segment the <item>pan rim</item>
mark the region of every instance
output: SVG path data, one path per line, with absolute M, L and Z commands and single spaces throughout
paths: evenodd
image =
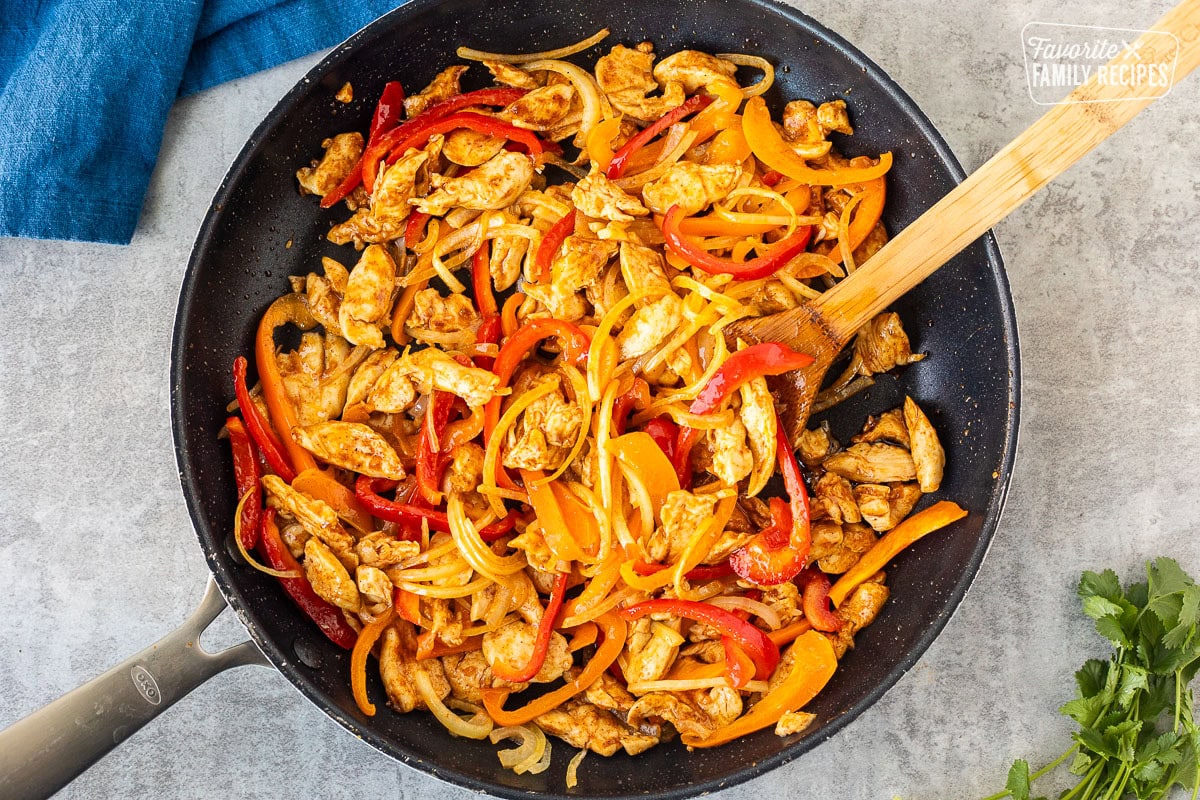
M 431 763 L 344 714 L 297 668 L 296 659 L 254 625 L 236 580 L 207 545 L 195 477 L 189 474 L 184 401 L 180 390 L 186 361 L 184 323 L 197 293 L 199 266 L 215 235 L 226 202 L 278 122 L 330 72 L 352 55 L 361 42 L 441 4 L 442 0 L 411 0 L 366 25 L 332 50 L 308 71 L 276 104 L 248 138 L 215 193 L 198 232 L 182 282 L 172 334 L 170 407 L 176 463 L 186 506 L 209 569 L 225 599 L 257 646 L 290 684 L 348 732 L 393 759 L 451 784 L 505 798 L 527 798 L 531 793 Z M 803 738 L 773 755 L 742 767 L 724 777 L 677 788 L 641 794 L 601 795 L 610 799 L 651 797 L 674 800 L 722 790 L 748 781 L 789 763 L 837 734 L 874 704 L 912 668 L 949 623 L 978 574 L 1001 519 L 1016 458 L 1021 400 L 1020 347 L 1011 292 L 1000 251 L 992 231 L 982 237 L 988 269 L 996 286 L 1006 345 L 1009 399 L 1002 456 L 975 547 L 961 577 L 948 592 L 946 606 L 906 652 L 868 693 L 814 735 Z M 748 5 L 764 9 L 819 40 L 860 68 L 914 123 L 957 185 L 967 175 L 941 134 L 908 94 L 882 69 L 847 40 L 805 13 L 775 0 L 741 0 Z M 579 793 L 542 792 L 539 796 L 564 800 L 589 797 Z

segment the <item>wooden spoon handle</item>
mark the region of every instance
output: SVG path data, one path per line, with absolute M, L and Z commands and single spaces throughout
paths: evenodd
M 1008 214 L 1153 102 L 1153 98 L 1134 99 L 1139 88 L 1100 82 L 1098 69 L 1089 80 L 1075 89 L 1063 104 L 1058 104 L 893 239 L 862 267 L 813 302 L 833 338 L 847 342 L 856 330 L 935 271 Z M 1178 83 L 1200 63 L 1200 0 L 1185 0 L 1162 17 L 1151 30 L 1173 34 L 1176 39 L 1147 32 L 1134 45 L 1144 62 L 1160 63 L 1179 42 L 1174 79 Z M 1122 52 L 1110 64 L 1126 63 Z

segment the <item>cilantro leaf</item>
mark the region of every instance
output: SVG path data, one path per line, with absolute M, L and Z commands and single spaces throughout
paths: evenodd
M 1112 616 L 1105 616 L 1096 620 L 1095 625 L 1097 632 L 1103 636 L 1118 647 L 1127 648 L 1131 646 L 1131 641 L 1118 619 Z
M 1151 596 L 1156 595 L 1174 594 L 1194 585 L 1194 581 L 1184 572 L 1175 560 L 1165 557 L 1160 557 L 1150 564 L 1147 569 L 1148 584 Z
M 1076 681 L 1080 697 L 1088 698 L 1100 693 L 1106 682 L 1109 666 L 1109 662 L 1089 658 L 1075 674 Z
M 1030 800 L 1030 774 L 1028 762 L 1023 759 L 1019 759 L 1014 762 L 1009 771 L 1006 783 L 1006 788 L 1011 794 L 1013 800 Z
M 1090 597 L 1099 597 L 1115 603 L 1123 597 L 1118 576 L 1113 570 L 1107 569 L 1100 573 L 1086 571 L 1082 574 L 1078 588 L 1076 593 L 1083 599 Z

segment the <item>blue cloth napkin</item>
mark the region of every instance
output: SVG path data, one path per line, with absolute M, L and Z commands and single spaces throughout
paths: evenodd
M 398 4 L 399 0 L 0 0 L 0 235 L 126 244 L 131 240 L 161 142 L 166 117 L 174 99 L 333 45 Z

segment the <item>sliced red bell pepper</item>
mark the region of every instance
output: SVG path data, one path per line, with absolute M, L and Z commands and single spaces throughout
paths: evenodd
M 374 113 L 368 136 L 367 147 L 374 143 L 382 134 L 395 127 L 402 115 L 404 94 L 403 88 L 399 82 L 393 81 L 386 84 Z M 363 159 L 361 155 L 353 168 L 335 189 L 326 194 L 320 202 L 321 208 L 328 208 L 349 195 L 362 181 L 362 171 Z
M 803 568 L 803 564 L 796 566 L 795 553 L 788 546 L 792 522 L 790 507 L 785 500 L 775 497 L 770 500 L 772 523 L 757 534 L 748 542 L 730 555 L 729 562 L 734 573 L 744 580 L 763 586 L 777 585 L 786 582 Z
M 559 572 L 555 576 L 549 600 L 538 626 L 533 652 L 528 663 L 517 669 L 501 661 L 492 664 L 492 670 L 497 677 L 515 683 L 530 681 L 543 667 L 549 648 L 556 621 L 563 604 L 568 581 L 570 574 L 566 572 Z
M 780 655 L 777 646 L 758 628 L 728 611 L 708 603 L 675 599 L 653 599 L 634 604 L 618 611 L 618 615 L 629 622 L 650 614 L 671 614 L 712 626 L 741 646 L 754 662 L 756 678 L 767 679 L 778 664 Z
M 697 95 L 693 96 L 635 135 L 614 154 L 607 168 L 606 175 L 611 181 L 622 177 L 632 155 L 669 127 L 683 118 L 708 106 L 715 98 L 709 95 Z
M 234 360 L 233 373 L 235 393 L 249 433 L 254 440 L 270 467 L 279 477 L 290 484 L 295 479 L 296 474 L 282 444 L 276 436 L 269 423 L 261 414 L 251 397 L 247 386 L 246 375 L 248 363 L 244 357 L 239 356 Z
M 528 90 L 507 88 L 497 88 L 459 94 L 435 104 L 417 116 L 383 134 L 365 150 L 362 162 L 362 173 L 364 184 L 369 192 L 373 189 L 379 162 L 399 143 L 433 122 L 469 106 L 505 106 L 523 96 Z
M 407 248 L 412 249 L 413 244 L 419 241 L 422 233 L 431 217 L 428 213 L 413 210 L 410 215 L 406 223 L 404 235 L 404 241 Z
M 249 551 L 256 546 L 259 534 L 259 527 L 262 510 L 261 468 L 255 447 L 240 418 L 231 415 L 226 423 L 232 450 L 235 479 L 239 502 L 249 492 L 251 496 L 243 506 L 240 529 L 242 545 Z
M 499 308 L 495 299 L 490 271 L 490 246 L 486 239 L 474 254 L 472 261 L 472 285 L 475 303 L 480 314 L 484 317 L 499 315 Z
M 725 657 L 726 674 L 734 687 L 740 689 L 744 687 L 754 678 L 755 666 L 753 662 L 732 637 L 722 636 L 721 641 Z
M 476 332 L 476 340 L 478 344 L 497 344 L 501 334 L 502 324 L 500 315 L 494 315 L 483 318 Z M 474 365 L 482 369 L 493 370 L 496 358 L 486 355 L 478 355 L 473 358 Z
M 775 243 L 759 256 L 744 262 L 739 262 L 715 256 L 682 232 L 679 227 L 685 215 L 681 206 L 673 205 L 663 219 L 661 228 L 668 249 L 692 266 L 710 274 L 728 274 L 739 280 L 754 280 L 771 276 L 792 258 L 805 250 L 812 235 L 812 226 L 801 226 L 785 238 Z
M 734 570 L 727 561 L 714 565 L 700 565 L 687 572 L 685 576 L 689 581 L 700 582 L 719 579 L 734 574 Z M 636 561 L 633 566 L 633 571 L 640 575 L 650 575 L 673 566 L 656 562 Z
M 824 632 L 837 632 L 842 626 L 843 620 L 834 613 L 830 605 L 829 594 L 832 585 L 829 577 L 816 566 L 810 566 L 801 572 L 799 579 L 802 587 L 802 608 L 813 629 Z
M 461 128 L 466 128 L 491 136 L 495 136 L 522 143 L 528 149 L 530 156 L 536 159 L 542 155 L 545 149 L 544 142 L 527 129 L 519 128 L 501 119 L 473 112 L 460 112 L 431 122 L 412 133 L 410 137 L 401 140 L 386 158 L 386 163 L 391 164 L 410 149 L 423 146 L 432 136 L 446 133 Z
M 427 408 L 422 423 L 416 458 L 415 472 L 418 489 L 426 501 L 432 505 L 440 504 L 442 497 L 440 489 L 441 476 L 446 458 L 442 451 L 442 441 L 453 407 L 454 394 L 434 390 L 430 396 Z
M 642 378 L 637 377 L 628 391 L 617 398 L 614 404 L 613 415 L 614 425 L 618 436 L 625 433 L 630 412 L 640 404 L 644 408 L 650 401 L 649 385 Z
M 538 318 L 526 322 L 507 338 L 500 350 L 493 366 L 493 372 L 500 379 L 499 388 L 506 387 L 521 360 L 543 340 L 549 338 L 558 338 L 562 346 L 564 359 L 577 367 L 586 359 L 591 342 L 590 336 L 573 323 L 552 318 Z M 486 408 L 484 441 L 488 441 L 500 416 L 501 397 L 492 397 Z
M 779 342 L 764 342 L 743 349 L 733 354 L 720 366 L 689 407 L 690 413 L 699 415 L 713 413 L 741 386 L 758 377 L 775 376 L 811 365 L 814 360 L 812 356 L 798 352 Z M 681 486 L 690 486 L 691 473 L 689 459 L 692 447 L 698 434 L 697 430 L 688 426 L 681 426 L 673 458 Z
M 773 187 L 780 183 L 784 176 L 779 172 L 774 170 L 770 170 L 763 174 L 761 181 L 767 186 Z
M 662 416 L 649 420 L 644 427 L 644 431 L 650 435 L 674 465 L 674 456 L 678 434 L 678 427 L 668 416 Z
M 304 613 L 312 620 L 332 642 L 346 650 L 352 650 L 359 635 L 346 620 L 342 611 L 316 594 L 306 577 L 302 567 L 283 542 L 274 520 L 275 510 L 269 507 L 263 514 L 259 549 L 269 566 L 276 570 L 297 572 L 298 578 L 278 578 L 283 588 Z
M 771 527 L 759 534 L 746 545 L 731 554 L 730 563 L 739 577 L 762 586 L 777 585 L 791 580 L 805 567 L 811 546 L 810 511 L 808 494 L 799 465 L 785 433 L 782 421 L 777 419 L 777 461 L 789 496 L 787 525 L 783 523 L 781 498 L 772 498 L 771 505 L 773 521 Z
M 549 283 L 552 278 L 552 262 L 555 255 L 567 237 L 575 230 L 575 212 L 571 210 L 551 226 L 542 239 L 534 258 L 534 274 L 535 280 L 541 283 Z
M 414 503 L 391 502 L 378 494 L 390 482 L 360 475 L 355 482 L 355 495 L 370 511 L 373 516 L 383 520 L 398 523 L 401 527 L 397 538 L 404 540 L 416 540 L 420 534 L 420 520 L 427 520 L 430 529 L 445 532 L 450 531 L 447 513 Z M 480 538 L 487 543 L 493 542 L 512 530 L 520 515 L 515 512 L 511 512 L 503 518 L 486 526 L 479 531 Z M 413 522 L 417 523 L 414 533 L 410 528 Z

